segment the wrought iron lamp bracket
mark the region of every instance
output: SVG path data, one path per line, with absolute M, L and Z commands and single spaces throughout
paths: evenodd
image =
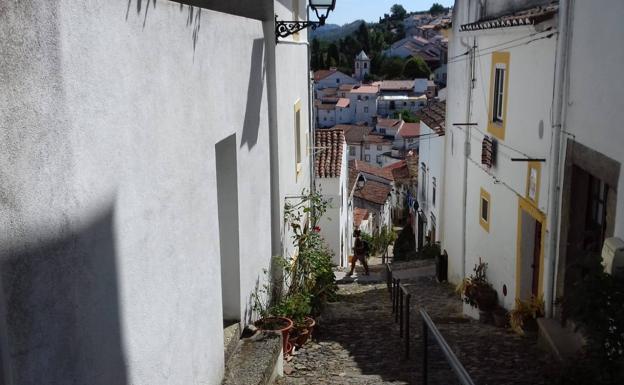
M 283 38 L 287 37 L 304 29 L 311 27 L 313 31 L 318 27 L 324 25 L 325 18 L 321 17 L 319 21 L 278 21 L 278 17 L 276 14 L 275 19 L 275 24 L 276 42 L 279 42 L 278 38 Z

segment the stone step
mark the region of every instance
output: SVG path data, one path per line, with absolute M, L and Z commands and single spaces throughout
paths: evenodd
M 573 357 L 578 352 L 583 348 L 585 341 L 581 334 L 574 331 L 573 327 L 569 326 L 564 328 L 558 320 L 547 318 L 537 318 L 538 328 L 538 345 L 549 352 L 558 360 L 562 362 Z
M 224 379 L 222 385 L 269 385 L 274 383 L 275 379 L 279 376 L 283 376 L 283 366 L 282 339 L 280 334 L 258 332 L 252 337 L 239 340 L 237 346 L 226 364 Z
M 236 321 L 231 322 L 224 322 L 224 352 L 225 362 L 227 363 L 234 351 L 239 341 L 241 333 L 240 323 Z

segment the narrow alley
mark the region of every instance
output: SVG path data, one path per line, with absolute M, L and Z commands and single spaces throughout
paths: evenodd
M 433 276 L 432 261 L 423 260 L 395 264 L 394 271 L 407 286 L 412 297 L 410 359 L 404 359 L 404 341 L 399 336 L 399 325 L 394 322 L 390 297 L 385 281 L 385 267 L 380 264 L 371 266 L 371 278 L 363 276 L 339 280 L 339 298 L 336 303 L 330 303 L 321 317 L 313 340 L 296 353 L 290 362 L 285 363 L 285 376 L 277 382 L 281 385 L 316 384 L 422 384 L 422 322 L 418 314 L 419 308 L 424 307 L 476 384 L 548 384 L 550 361 L 538 350 L 534 336 L 520 337 L 510 330 L 482 324 L 461 316 L 461 302 L 451 285 L 438 283 Z M 458 383 L 438 347 L 430 336 L 429 353 L 429 384 L 454 384 Z

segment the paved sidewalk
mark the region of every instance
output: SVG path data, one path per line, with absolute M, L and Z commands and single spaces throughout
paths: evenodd
M 542 358 L 533 339 L 520 337 L 507 330 L 465 319 L 461 313 L 461 302 L 450 285 L 437 283 L 433 278 L 432 261 L 414 261 L 406 263 L 397 263 L 394 268 L 395 276 L 400 273 L 412 296 L 412 316 L 410 360 L 403 360 L 403 341 L 399 337 L 398 325 L 394 324 L 391 315 L 391 304 L 385 282 L 385 268 L 381 265 L 371 265 L 371 276 L 358 276 L 340 281 L 338 302 L 329 304 L 320 319 L 314 340 L 305 345 L 285 367 L 286 376 L 276 383 L 283 385 L 312 384 L 420 384 L 422 376 L 422 354 L 421 325 L 417 309 L 424 306 L 472 377 L 476 384 L 546 384 L 543 373 L 550 363 Z M 430 384 L 456 384 L 453 374 L 436 346 L 432 346 L 429 351 L 430 363 Z

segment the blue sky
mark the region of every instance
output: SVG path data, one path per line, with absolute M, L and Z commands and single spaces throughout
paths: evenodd
M 434 2 L 440 3 L 446 7 L 454 5 L 454 0 L 439 0 L 435 1 L 423 0 L 337 0 L 335 9 L 328 17 L 328 23 L 342 25 L 360 19 L 368 21 L 378 21 L 379 17 L 386 13 L 390 13 L 390 9 L 393 4 L 401 4 L 408 12 L 417 11 L 428 10 Z

